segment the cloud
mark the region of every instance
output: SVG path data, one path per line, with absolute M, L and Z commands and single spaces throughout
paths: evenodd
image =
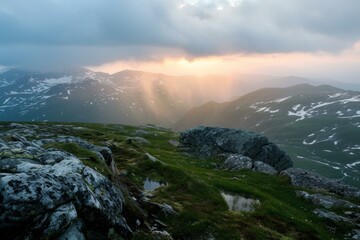
M 123 0 L 34 0 L 30 1 L 16 0 L 2 0 L 0 4 L 0 65 L 18 65 L 30 67 L 48 67 L 72 65 L 94 65 L 119 60 L 160 60 L 167 56 L 179 56 L 190 58 L 231 54 L 249 54 L 303 52 L 338 52 L 348 48 L 360 39 L 360 0 L 343 0 L 295 0 L 289 1 L 275 0 L 150 0 L 127 1 Z

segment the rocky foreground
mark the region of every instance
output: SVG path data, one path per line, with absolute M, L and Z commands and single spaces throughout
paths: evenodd
M 43 139 L 30 141 L 26 137 L 30 138 L 36 136 L 39 129 L 36 125 L 28 126 L 17 124 L 10 124 L 11 129 L 1 133 L 0 146 L 0 175 L 1 207 L 0 216 L 1 228 L 6 234 L 7 239 L 17 238 L 32 239 L 44 239 L 56 237 L 60 239 L 85 239 L 84 230 L 93 232 L 97 235 L 107 234 L 108 229 L 112 227 L 126 235 L 130 234 L 131 230 L 122 216 L 124 201 L 123 193 L 107 178 L 93 169 L 84 165 L 78 158 L 70 153 L 50 148 L 44 148 L 44 144 L 55 142 L 66 142 L 78 144 L 93 152 L 115 172 L 111 150 L 106 147 L 98 147 L 76 137 L 57 137 L 50 133 L 42 133 Z
M 232 181 L 244 176 L 250 178 L 254 175 L 243 175 L 241 171 L 247 170 L 280 177 L 287 176 L 299 200 L 308 202 L 315 206 L 311 209 L 313 216 L 339 225 L 346 224 L 345 237 L 351 239 L 360 239 L 360 206 L 360 190 L 304 170 L 293 168 L 291 160 L 287 155 L 265 137 L 254 133 L 239 130 L 220 128 L 200 127 L 183 132 L 179 137 L 179 142 L 175 139 L 169 139 L 165 148 L 174 149 L 155 156 L 146 151 L 158 151 L 159 147 L 151 148 L 152 142 L 170 133 L 153 125 L 129 131 L 120 126 L 112 127 L 108 136 L 87 128 L 70 125 L 42 124 L 37 125 L 12 123 L 0 126 L 0 223 L 1 239 L 129 239 L 134 238 L 159 239 L 226 239 L 223 235 L 206 228 L 202 231 L 194 228 L 194 233 L 179 232 L 181 228 L 179 223 L 187 209 L 193 206 L 190 192 L 194 190 L 189 185 L 197 186 L 199 181 L 189 179 L 186 175 L 184 185 L 178 185 L 182 177 L 177 176 L 177 180 L 166 179 L 166 170 L 173 171 L 170 165 L 175 164 L 162 156 L 170 152 L 176 157 L 199 161 L 217 159 L 216 163 L 209 173 L 216 171 L 233 174 Z M 170 183 L 160 185 L 159 197 L 153 192 L 139 187 L 137 175 L 144 174 L 140 179 L 149 175 L 153 176 L 157 168 L 161 169 L 158 174 Z M 102 145 L 95 144 L 90 140 L 101 136 Z M 239 232 L 241 238 L 252 238 L 252 235 Z M 223 204 L 224 200 L 215 197 L 217 204 Z M 286 232 L 274 237 L 279 238 L 291 234 Z M 323 238 L 315 233 L 306 233 L 317 238 Z M 192 221 L 187 215 L 183 224 Z M 222 214 L 230 214 L 219 206 Z M 182 197 L 189 194 L 190 198 L 185 201 Z M 289 238 L 302 239 L 295 235 Z M 181 170 L 176 166 L 174 173 Z M 242 217 L 229 215 L 235 219 Z M 180 189 L 182 194 L 175 194 Z M 260 227 L 266 233 L 266 228 Z M 86 140 L 78 136 L 85 136 Z M 78 149 L 76 153 L 72 148 Z M 70 150 L 65 150 L 64 145 Z

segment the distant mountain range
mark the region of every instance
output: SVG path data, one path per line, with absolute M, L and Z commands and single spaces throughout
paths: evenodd
M 349 183 L 359 183 L 360 159 L 360 92 L 344 90 L 326 85 L 316 87 L 306 84 L 288 87 L 293 84 L 315 81 L 309 79 L 296 77 L 275 78 L 258 75 L 243 75 L 236 79 L 230 79 L 223 76 L 211 76 L 203 77 L 185 76 L 177 77 L 159 74 L 127 70 L 113 74 L 95 72 L 82 68 L 50 72 L 35 72 L 15 68 L 0 71 L 0 121 L 25 121 L 88 122 L 117 123 L 138 125 L 150 123 L 167 127 L 173 127 L 178 130 L 201 125 L 208 125 L 241 128 L 265 134 L 274 142 L 280 145 L 290 154 L 296 166 L 319 171 L 323 174 L 331 177 L 342 178 Z M 262 86 L 281 87 L 283 88 L 269 88 L 258 90 Z
M 246 129 L 256 132 L 262 133 L 279 145 L 292 157 L 296 166 L 320 172 L 330 177 L 341 179 L 352 184 L 359 184 L 360 158 L 360 92 L 352 91 L 347 91 L 327 85 L 315 87 L 307 84 L 303 84 L 285 88 L 266 88 L 248 94 L 233 101 L 222 103 L 210 102 L 190 110 L 174 125 L 175 129 L 180 130 L 202 125 L 217 126 Z
M 300 83 L 314 82 L 314 80 L 296 77 L 275 78 L 270 76 L 254 75 L 241 75 L 235 79 L 215 75 L 202 77 L 188 76 L 181 76 L 177 77 L 168 75 L 127 70 L 112 74 L 96 72 L 83 68 L 76 68 L 68 70 L 48 72 L 28 71 L 17 68 L 0 70 L 0 121 L 70 121 L 116 123 L 137 125 L 149 123 L 170 127 L 192 107 L 211 101 L 229 101 L 245 94 L 263 87 L 285 87 Z
M 83 68 L 64 71 L 50 72 L 37 72 L 13 69 L 0 73 L 0 121 L 69 121 L 92 122 L 119 123 L 136 125 L 150 123 L 166 126 L 170 126 L 180 118 L 187 110 L 196 105 L 201 104 L 213 99 L 221 101 L 228 98 L 227 92 L 231 89 L 229 80 L 221 76 L 208 76 L 203 78 L 190 76 L 184 77 L 174 77 L 161 74 L 148 73 L 128 70 L 112 74 L 91 71 Z M 221 88 L 214 83 L 221 82 Z M 206 91 L 202 88 L 208 83 Z

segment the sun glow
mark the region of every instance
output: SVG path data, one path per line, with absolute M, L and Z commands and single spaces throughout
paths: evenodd
M 197 76 L 216 75 L 220 75 L 235 76 L 239 74 L 261 74 L 278 76 L 283 75 L 296 75 L 320 78 L 342 78 L 347 76 L 350 69 L 354 70 L 360 63 L 360 41 L 351 48 L 337 54 L 315 53 L 286 53 L 264 54 L 236 55 L 229 55 L 213 57 L 195 58 L 196 59 L 176 58 L 169 57 L 161 61 L 121 61 L 109 63 L 98 66 L 90 66 L 89 68 L 96 71 L 100 71 L 112 73 L 127 69 L 168 74 L 177 76 L 182 75 L 193 75 Z

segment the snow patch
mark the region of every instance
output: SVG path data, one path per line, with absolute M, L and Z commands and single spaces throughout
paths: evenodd
M 346 104 L 350 102 L 360 102 L 360 95 L 356 96 L 355 96 L 351 98 L 338 101 L 341 102 L 342 104 Z
M 293 96 L 288 96 L 290 97 L 287 97 L 279 99 L 273 100 L 272 102 L 280 103 L 287 100 L 291 98 Z
M 295 111 L 297 111 L 301 106 L 301 104 L 296 104 L 298 105 L 295 105 L 291 108 Z
M 318 163 L 332 168 L 336 170 L 339 170 L 341 168 L 333 166 L 327 163 L 321 162 L 322 161 L 313 160 L 313 161 Z
M 358 162 L 355 162 L 351 164 L 347 164 L 346 166 L 350 168 L 356 167 L 355 166 L 360 164 L 360 161 L 356 161 Z
M 72 79 L 72 76 L 63 76 L 65 77 L 57 78 L 45 79 L 43 82 L 47 84 L 49 86 L 54 86 L 60 84 L 66 84 L 71 83 Z
M 2 103 L 5 104 L 12 98 L 8 98 Z
M 346 93 L 335 93 L 337 94 L 329 95 L 327 96 L 330 98 L 335 98 L 346 95 Z
M 314 140 L 311 142 L 306 142 L 306 140 L 303 140 L 303 144 L 306 145 L 312 145 L 316 143 L 316 140 Z

